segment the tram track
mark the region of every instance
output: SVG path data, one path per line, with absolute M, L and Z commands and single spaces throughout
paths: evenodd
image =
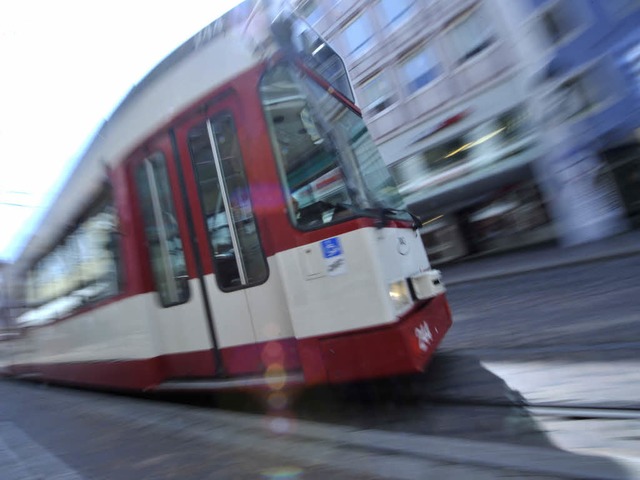
M 516 354 L 520 357 L 529 354 L 565 354 L 586 352 L 623 351 L 635 352 L 640 350 L 640 342 L 632 341 L 634 342 L 611 342 L 580 344 L 569 344 L 565 343 L 553 345 L 553 344 L 542 346 L 524 346 L 516 348 L 469 348 L 465 349 L 465 354 L 471 355 L 482 356 L 488 355 L 497 357 L 502 356 L 510 356 Z
M 331 387 L 320 387 L 292 396 L 287 404 L 287 408 L 309 420 L 324 421 L 326 411 L 330 410 L 334 412 L 338 421 L 341 415 L 354 409 L 377 414 L 390 409 L 401 410 L 405 408 L 423 410 L 427 415 L 432 407 L 440 407 L 508 409 L 522 409 L 535 416 L 562 417 L 570 419 L 640 420 L 640 407 L 628 407 L 612 404 L 608 405 L 583 403 L 566 404 L 550 402 L 528 402 L 514 392 L 512 397 L 496 400 L 434 394 L 413 386 L 410 380 L 399 381 L 384 381 L 364 382 L 340 387 L 336 389 Z M 173 397 L 173 402 L 217 408 L 232 411 L 242 411 L 247 413 L 264 414 L 268 404 L 258 400 L 253 394 L 232 393 L 220 393 L 215 396 L 215 407 L 211 402 L 211 396 L 183 396 Z
M 535 405 L 523 407 L 533 414 L 540 416 L 555 416 L 568 417 L 572 419 L 601 419 L 624 420 L 640 420 L 640 409 L 629 408 L 589 407 L 555 406 L 541 405 Z
M 543 448 L 547 451 L 574 446 L 579 449 L 585 446 L 596 454 L 602 449 L 619 456 L 630 455 L 639 430 L 640 408 L 629 408 L 612 405 L 567 405 L 556 402 L 527 402 L 515 392 L 514 396 L 496 401 L 467 397 L 451 398 L 429 392 L 431 385 L 424 376 L 355 383 L 338 387 L 324 386 L 290 392 L 279 406 L 270 401 L 268 394 L 258 395 L 254 392 L 241 391 L 210 394 L 178 394 L 151 395 L 148 400 L 181 404 L 200 409 L 252 415 L 269 425 L 282 419 L 293 424 L 311 422 L 319 428 L 340 428 L 363 433 L 378 432 L 382 435 L 405 436 L 414 440 L 454 442 L 459 441 L 483 442 L 487 445 L 494 445 L 529 448 Z M 584 432 L 598 432 L 585 437 Z
M 635 407 L 605 406 L 601 405 L 579 404 L 571 404 L 573 405 L 548 403 L 509 402 L 507 401 L 501 402 L 481 401 L 473 399 L 454 399 L 450 398 L 426 397 L 424 404 L 430 404 L 466 407 L 513 408 L 520 408 L 525 409 L 532 414 L 538 416 L 548 416 L 563 417 L 571 419 L 596 419 L 627 420 L 640 420 L 640 408 Z
M 291 410 L 298 419 L 357 428 L 364 430 L 377 430 L 424 436 L 481 441 L 499 444 L 552 448 L 557 444 L 590 448 L 594 450 L 603 449 L 623 456 L 634 450 L 633 443 L 637 440 L 640 429 L 640 408 L 611 405 L 569 405 L 556 402 L 546 402 L 506 401 L 495 401 L 467 398 L 452 399 L 421 394 L 411 397 L 388 392 L 390 394 L 371 398 L 363 404 L 359 398 L 330 395 L 317 402 L 292 405 Z M 586 438 L 582 432 L 591 432 Z
M 339 394 L 323 389 L 318 395 L 319 400 L 312 394 L 292 404 L 292 410 L 303 418 L 315 421 L 337 423 L 387 424 L 394 425 L 394 430 L 406 423 L 407 430 L 415 431 L 416 426 L 407 421 L 403 411 L 409 411 L 414 416 L 426 421 L 440 417 L 445 410 L 449 416 L 456 415 L 462 419 L 469 418 L 489 412 L 493 415 L 505 418 L 513 416 L 529 417 L 533 419 L 550 418 L 566 421 L 640 421 L 640 408 L 634 406 L 608 405 L 583 403 L 529 402 L 516 393 L 508 398 L 491 400 L 467 397 L 450 397 L 413 389 L 410 381 L 399 386 L 397 382 L 375 382 L 368 385 L 360 385 L 356 387 L 357 393 Z M 356 416 L 362 416 L 362 422 L 353 419 L 354 411 Z
M 551 401 L 545 402 L 530 402 L 521 397 L 515 391 L 512 396 L 501 399 L 486 399 L 470 397 L 442 395 L 426 393 L 413 400 L 421 403 L 429 404 L 455 406 L 507 408 L 523 408 L 536 415 L 561 416 L 577 418 L 625 419 L 640 420 L 640 407 L 621 405 L 613 401 L 608 404 L 596 404 L 585 402 L 578 402 L 564 403 Z

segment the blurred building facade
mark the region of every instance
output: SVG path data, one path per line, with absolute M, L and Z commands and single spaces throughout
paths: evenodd
M 8 265 L 4 262 L 0 262 L 0 331 L 6 328 L 10 325 L 10 312 L 9 287 L 6 278 L 6 273 Z
M 585 2 L 578 0 L 529 0 L 534 8 L 533 17 L 544 34 L 544 47 L 548 52 L 537 95 L 541 138 L 545 151 L 537 165 L 540 183 L 555 218 L 559 237 L 567 243 L 597 238 L 640 224 L 640 92 L 640 0 L 604 0 Z
M 448 261 L 466 255 L 548 241 L 576 243 L 608 235 L 626 228 L 628 217 L 638 214 L 638 201 L 624 192 L 633 188 L 618 184 L 630 175 L 606 169 L 636 156 L 638 140 L 638 49 L 637 30 L 640 1 L 632 0 L 589 2 L 578 0 L 302 0 L 309 23 L 324 36 L 345 59 L 366 121 L 411 208 L 425 220 L 422 233 L 434 263 Z M 574 105 L 574 113 L 565 115 L 578 93 L 585 95 L 587 103 Z M 558 187 L 558 178 L 569 175 L 568 188 Z M 615 101 L 607 94 L 615 84 Z M 583 180 L 574 186 L 574 174 Z M 566 90 L 575 84 L 576 92 Z

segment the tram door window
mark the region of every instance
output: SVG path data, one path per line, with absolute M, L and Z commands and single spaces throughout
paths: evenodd
M 246 177 L 236 129 L 231 115 L 226 112 L 190 129 L 188 137 L 189 147 L 205 219 L 218 285 L 223 290 L 232 290 L 264 282 L 268 274 L 266 260 L 262 251 L 250 200 L 248 183 Z
M 174 202 L 171 192 L 165 157 L 162 153 L 156 153 L 140 162 L 135 171 L 135 178 L 143 217 L 143 221 L 154 281 L 162 305 L 166 307 L 187 302 L 189 295 L 188 278 L 183 247 L 176 218 Z

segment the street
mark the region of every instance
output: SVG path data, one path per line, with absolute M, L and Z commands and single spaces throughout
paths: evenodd
M 598 409 L 626 409 L 629 415 L 616 418 L 594 410 L 580 418 L 571 410 L 534 416 L 538 425 L 557 444 L 566 448 L 620 455 L 640 459 L 640 449 L 640 304 L 638 281 L 640 275 L 640 256 L 584 264 L 502 278 L 456 285 L 448 291 L 456 323 L 440 348 L 444 362 L 430 372 L 431 378 L 437 378 L 434 396 L 490 402 L 497 396 L 489 385 L 483 386 L 471 372 L 464 374 L 465 362 L 461 357 L 463 352 L 477 358 L 485 370 L 499 377 L 528 404 L 562 407 L 594 407 Z M 465 380 L 458 384 L 464 377 L 472 388 L 465 388 Z
M 640 300 L 635 284 L 640 272 L 640 256 L 629 257 L 479 281 L 455 284 L 448 289 L 455 322 L 426 374 L 334 388 L 322 387 L 291 395 L 284 410 L 268 412 L 270 417 L 261 417 L 269 408 L 252 394 L 176 395 L 137 399 L 13 381 L 1 382 L 0 439 L 4 439 L 5 449 L 22 458 L 34 455 L 41 466 L 60 472 L 60 478 L 259 478 L 363 478 L 405 478 L 437 478 L 440 474 L 455 478 L 633 478 L 640 470 L 640 360 L 637 354 L 640 343 Z M 533 472 L 507 465 L 511 456 L 494 453 L 513 446 L 525 449 L 523 456 L 560 455 L 569 468 L 582 468 L 581 473 L 561 475 L 532 459 Z M 403 450 L 430 440 L 424 456 L 445 442 L 476 442 L 463 459 L 432 460 Z M 380 470 L 390 462 L 390 456 L 330 443 L 345 441 L 345 434 L 368 434 L 378 443 L 377 435 L 385 436 L 384 448 L 401 450 L 390 470 Z M 302 444 L 295 431 L 318 426 L 302 427 L 305 421 L 320 422 L 330 428 L 320 440 L 309 433 Z M 273 437 L 268 432 L 282 429 L 267 419 L 282 418 L 293 437 Z M 264 419 L 251 428 L 238 417 L 247 413 Z M 423 477 L 424 467 L 441 473 Z M 454 452 L 462 447 L 452 445 L 444 450 Z M 506 466 L 487 468 L 487 462 Z M 473 467 L 458 464 L 469 459 Z M 588 466 L 591 461 L 601 462 L 595 467 Z M 218 415 L 233 417 L 223 421 Z
M 579 346 L 589 353 L 589 358 L 611 358 L 609 346 L 614 346 L 614 350 L 637 352 L 640 345 L 640 298 L 638 286 L 640 275 L 640 255 L 626 258 L 565 267 L 556 269 L 456 285 L 449 288 L 448 295 L 454 314 L 454 326 L 442 345 L 442 350 L 490 350 L 496 353 L 510 350 L 547 352 L 551 346 L 555 352 L 577 351 Z
M 309 394 L 310 406 L 304 409 L 305 418 L 400 431 L 532 445 L 558 445 L 566 449 L 640 459 L 640 296 L 636 285 L 640 274 L 640 255 L 455 285 L 447 289 L 454 316 L 454 324 L 426 374 L 407 379 L 415 397 L 411 402 L 398 402 L 393 396 L 373 404 L 354 402 L 353 394 L 335 404 L 335 396 L 328 394 L 322 401 Z M 406 389 L 406 384 L 379 382 L 363 395 L 385 397 L 384 390 Z
M 640 270 L 640 255 L 625 258 L 565 267 L 556 269 L 456 285 L 449 289 L 449 297 L 454 313 L 454 325 L 438 351 L 445 361 L 436 362 L 430 372 L 441 390 L 447 386 L 454 397 L 490 394 L 490 389 L 483 393 L 477 382 L 472 382 L 472 390 L 459 381 L 465 375 L 458 369 L 465 368 L 461 355 L 476 359 L 525 396 L 529 403 L 551 405 L 640 408 L 640 386 L 638 369 L 640 342 L 640 297 L 637 286 Z

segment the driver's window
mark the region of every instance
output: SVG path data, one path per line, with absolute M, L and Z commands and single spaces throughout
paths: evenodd
M 294 224 L 301 229 L 313 229 L 335 221 L 349 214 L 347 209 L 352 203 L 347 191 L 347 186 L 343 172 L 338 160 L 338 151 L 332 139 L 327 133 L 328 126 L 323 124 L 314 112 L 289 69 L 283 66 L 278 66 L 269 71 L 263 78 L 261 88 L 262 100 L 274 145 L 274 150 L 290 199 L 290 209 Z

